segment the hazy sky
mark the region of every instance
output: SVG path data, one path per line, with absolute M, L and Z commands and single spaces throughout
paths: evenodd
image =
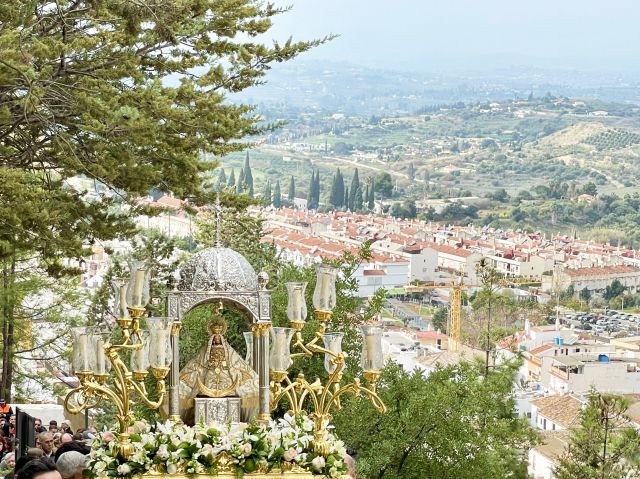
M 329 59 L 363 64 L 369 66 L 439 71 L 520 65 L 547 67 L 560 67 L 610 71 L 637 71 L 640 65 L 640 0 L 340 0 L 277 0 L 278 5 L 293 5 L 292 11 L 277 17 L 270 36 L 281 39 L 293 34 L 295 39 L 308 39 L 336 32 L 340 37 L 304 56 L 304 60 Z

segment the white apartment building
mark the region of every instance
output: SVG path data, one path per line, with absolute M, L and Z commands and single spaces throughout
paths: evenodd
M 542 287 L 543 291 L 550 291 L 557 289 L 561 291 L 566 290 L 572 285 L 576 292 L 585 288 L 594 293 L 601 293 L 615 280 L 619 280 L 626 289 L 630 292 L 638 292 L 640 285 L 640 268 L 629 265 L 609 265 L 605 266 L 601 266 L 581 268 L 557 268 L 554 272 L 553 276 L 543 276 Z
M 593 387 L 599 391 L 623 394 L 640 394 L 640 370 L 637 359 L 625 358 L 613 358 L 605 354 L 597 355 L 580 355 L 558 356 L 553 358 L 549 373 L 549 382 L 545 385 L 551 393 L 562 394 L 572 392 L 578 394 L 587 394 Z
M 384 288 L 388 290 L 396 288 L 401 288 L 409 283 L 409 262 L 403 258 L 393 257 L 392 258 L 364 263 L 359 266 L 355 273 L 355 278 L 357 279 L 359 287 L 358 294 L 359 297 L 368 297 L 376 293 L 377 289 Z

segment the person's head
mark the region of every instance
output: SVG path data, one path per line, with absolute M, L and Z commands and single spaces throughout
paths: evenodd
M 71 428 L 69 424 L 68 423 L 63 421 L 60 426 L 60 429 L 63 431 L 67 432 L 71 432 Z
M 5 425 L 7 421 L 5 417 L 4 416 L 0 416 L 0 427 L 1 427 Z
M 54 455 L 55 462 L 57 462 L 61 455 L 66 453 L 70 451 L 75 451 L 80 453 L 84 455 L 88 455 L 91 451 L 91 448 L 87 445 L 81 442 L 73 441 L 74 442 L 62 444 L 56 451 Z
M 40 429 L 42 426 L 42 420 L 38 418 L 35 418 L 34 421 L 34 425 L 35 429 Z
M 4 407 L 6 405 L 6 401 L 3 397 L 1 400 L 0 398 L 0 406 Z
M 74 441 L 72 435 L 68 433 L 65 433 L 61 435 L 60 442 L 61 445 L 67 443 Z
M 28 461 L 17 473 L 17 477 L 21 479 L 62 479 L 60 474 L 57 470 L 55 465 L 52 462 L 39 459 Z
M 39 434 L 38 439 L 38 447 L 47 455 L 53 451 L 54 447 L 54 439 L 53 435 L 49 432 L 44 432 Z
M 69 451 L 60 455 L 56 462 L 56 466 L 63 479 L 81 479 L 83 471 L 86 467 L 87 460 L 87 456 L 77 451 Z
M 15 465 L 15 454 L 14 452 L 10 452 L 5 455 L 3 459 L 9 468 L 13 468 Z
M 16 418 L 15 414 L 12 414 L 9 419 L 9 423 L 12 425 L 15 425 L 16 423 Z
M 26 457 L 30 459 L 38 459 L 43 457 L 43 450 L 37 447 L 31 447 L 27 449 L 27 453 Z

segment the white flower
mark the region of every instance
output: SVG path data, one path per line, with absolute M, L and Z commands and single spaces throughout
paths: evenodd
M 320 456 L 316 456 L 311 462 L 313 469 L 319 472 L 325 467 L 325 461 L 324 457 Z
M 167 473 L 173 475 L 177 473 L 177 465 L 173 463 L 171 463 L 167 465 Z
M 161 460 L 166 461 L 169 457 L 169 452 L 166 444 L 162 444 L 158 449 L 156 453 L 156 454 Z
M 249 442 L 242 447 L 242 450 L 245 455 L 249 455 L 251 453 L 252 449 L 252 446 Z
M 131 473 L 131 469 L 129 465 L 127 464 L 122 464 L 118 466 L 117 469 L 118 474 L 123 476 Z

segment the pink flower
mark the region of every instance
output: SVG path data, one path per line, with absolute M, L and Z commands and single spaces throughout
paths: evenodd
M 243 449 L 243 453 L 246 455 L 248 455 L 251 453 L 252 449 L 252 448 L 251 444 L 247 443 L 249 444 L 245 444 L 242 449 Z
M 108 443 L 113 440 L 115 439 L 115 435 L 113 432 L 109 431 L 102 433 L 102 440 L 104 443 Z
M 297 455 L 297 450 L 294 448 L 290 448 L 284 453 L 283 457 L 285 461 L 290 462 L 294 460 L 294 459 Z

